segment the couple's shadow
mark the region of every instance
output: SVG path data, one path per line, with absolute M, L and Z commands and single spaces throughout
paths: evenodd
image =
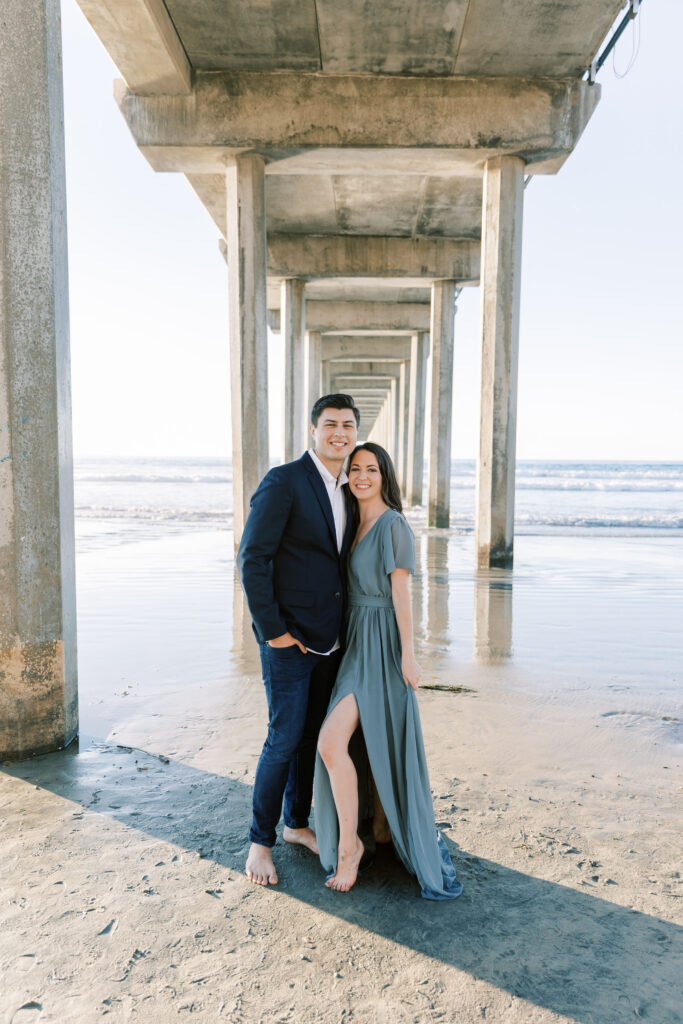
M 683 927 L 609 902 L 592 891 L 581 892 L 469 854 L 447 840 L 464 892 L 456 901 L 437 903 L 420 899 L 416 881 L 409 877 L 388 848 L 380 847 L 351 894 L 338 894 L 326 889 L 321 867 L 308 851 L 278 842 L 276 851 L 279 878 L 278 892 L 461 971 L 580 1024 L 617 1024 L 643 1017 L 657 1024 L 681 1024 L 680 977 Z M 1 770 L 156 838 L 192 850 L 229 869 L 243 873 L 246 852 L 245 833 L 250 816 L 251 787 L 240 780 L 203 771 L 144 752 L 95 741 Z

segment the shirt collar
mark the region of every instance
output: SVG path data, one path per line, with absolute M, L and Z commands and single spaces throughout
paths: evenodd
M 310 449 L 309 454 L 325 482 L 332 484 L 335 486 L 340 486 L 348 482 L 348 477 L 344 470 L 340 472 L 339 477 L 335 477 L 327 468 L 317 455 L 314 449 Z

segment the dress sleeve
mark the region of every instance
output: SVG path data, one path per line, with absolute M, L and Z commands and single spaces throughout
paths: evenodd
M 402 515 L 398 514 L 391 517 L 390 523 L 383 531 L 383 562 L 384 570 L 388 575 L 398 568 L 406 569 L 413 573 L 415 568 L 415 550 L 413 533 L 410 527 Z

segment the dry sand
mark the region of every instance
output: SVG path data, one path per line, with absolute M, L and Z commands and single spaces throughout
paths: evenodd
M 465 893 L 454 903 L 430 904 L 389 854 L 381 854 L 348 896 L 327 891 L 320 866 L 306 850 L 276 844 L 280 885 L 265 891 L 243 877 L 252 779 L 264 732 L 265 706 L 255 650 L 239 600 L 226 633 L 233 592 L 224 537 L 176 538 L 175 570 L 167 567 L 172 540 L 160 548 L 119 550 L 115 569 L 103 555 L 80 567 L 82 723 L 92 734 L 68 750 L 0 770 L 0 1023 L 200 1020 L 210 1022 L 568 1022 L 611 1024 L 642 1019 L 658 1024 L 683 1021 L 681 904 L 680 641 L 672 599 L 683 578 L 670 550 L 659 561 L 641 545 L 629 550 L 631 583 L 624 586 L 622 547 L 598 560 L 594 546 L 559 544 L 567 568 L 557 572 L 558 541 L 519 543 L 513 594 L 504 575 L 473 580 L 470 539 L 424 537 L 413 592 L 425 683 L 466 690 L 421 690 L 420 702 L 438 822 L 448 840 Z M 144 661 L 144 643 L 171 620 L 153 665 Z M 133 564 L 144 592 L 132 584 Z

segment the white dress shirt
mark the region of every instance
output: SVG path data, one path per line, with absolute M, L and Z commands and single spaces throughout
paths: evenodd
M 309 450 L 309 454 L 320 474 L 327 491 L 331 504 L 335 528 L 338 551 L 341 551 L 346 524 L 346 504 L 342 486 L 349 481 L 347 474 L 342 470 L 338 477 L 334 476 L 321 461 L 314 450 Z M 312 653 L 329 655 L 340 648 L 339 638 L 337 638 L 332 648 L 326 652 L 317 652 L 309 648 Z

